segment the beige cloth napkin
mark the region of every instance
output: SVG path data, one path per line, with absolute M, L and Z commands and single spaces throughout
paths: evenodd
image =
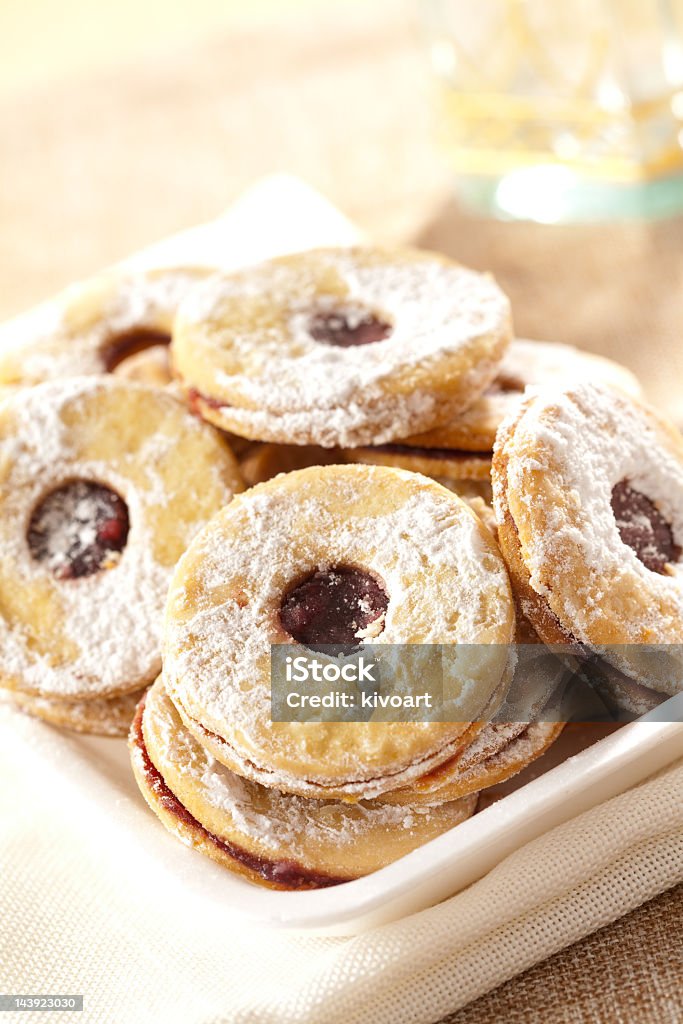
M 683 879 L 683 762 L 522 848 L 468 890 L 429 910 L 354 938 L 325 938 L 248 928 L 222 904 L 197 901 L 145 853 L 148 833 L 160 827 L 141 802 L 121 791 L 120 799 L 109 805 L 94 780 L 78 778 L 78 760 L 53 730 L 4 707 L 0 711 L 0 818 L 2 822 L 0 909 L 2 924 L 0 992 L 85 994 L 85 1013 L 74 1019 L 101 1024 L 219 1024 L 430 1024 L 524 969 L 609 922 Z M 195 868 L 193 855 L 181 850 L 188 873 Z

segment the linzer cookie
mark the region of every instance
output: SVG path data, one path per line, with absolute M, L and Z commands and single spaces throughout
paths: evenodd
M 638 380 L 628 369 L 613 361 L 565 344 L 521 339 L 515 339 L 504 356 L 495 379 L 489 387 L 465 412 L 448 424 L 433 431 L 404 439 L 403 444 L 410 447 L 460 454 L 466 452 L 490 453 L 494 445 L 497 431 L 503 421 L 517 410 L 527 387 L 539 388 L 561 386 L 572 380 L 590 383 L 605 383 L 637 398 L 642 394 Z
M 517 409 L 527 386 L 544 387 L 564 384 L 569 380 L 594 381 L 607 383 L 637 397 L 642 393 L 638 381 L 630 371 L 613 361 L 562 344 L 515 339 L 504 356 L 494 381 L 465 411 L 445 425 L 424 433 L 405 438 L 398 444 L 347 449 L 344 453 L 346 460 L 398 467 L 453 481 L 488 480 L 490 473 L 492 452 L 498 428 Z
M 545 752 L 561 731 L 562 723 L 549 722 L 513 723 L 495 722 L 465 733 L 461 750 L 451 761 L 416 781 L 411 787 L 395 790 L 375 798 L 361 798 L 355 803 L 290 795 L 239 776 L 214 758 L 209 748 L 187 729 L 160 678 L 141 701 L 130 734 L 129 743 L 134 773 L 145 799 L 167 829 L 185 843 L 252 881 L 271 887 L 291 890 L 328 887 L 375 871 L 462 822 L 476 810 L 479 791 L 512 777 Z
M 117 270 L 108 272 L 70 287 L 55 298 L 33 311 L 6 323 L 0 331 L 0 385 L 33 385 L 53 378 L 107 373 L 123 367 L 128 358 L 147 349 L 168 348 L 177 307 L 188 292 L 210 273 L 206 268 L 180 267 L 170 269 L 136 272 Z M 143 363 L 147 368 L 145 383 L 157 384 L 160 374 L 165 383 L 169 372 L 158 369 L 163 356 L 157 356 L 155 379 L 151 379 L 150 361 Z M 137 377 L 142 373 L 138 363 Z
M 279 792 L 238 776 L 214 759 L 185 727 L 159 679 L 141 703 L 130 737 L 132 765 L 142 794 L 167 828 L 182 841 L 251 880 L 274 888 L 295 889 L 322 888 L 365 875 L 388 864 L 464 821 L 476 808 L 476 795 L 453 801 L 428 802 L 425 798 L 416 806 L 390 806 L 378 800 L 349 804 L 341 801 L 308 799 Z
M 74 701 L 106 697 L 139 689 L 159 672 L 162 609 L 175 562 L 209 518 L 242 487 L 233 455 L 214 431 L 191 414 L 172 395 L 109 376 L 58 380 L 18 392 L 0 404 L 0 686 L 36 696 Z
M 509 303 L 492 279 L 462 267 L 438 255 L 413 250 L 354 248 L 319 250 L 277 259 L 236 274 L 216 275 L 188 297 L 179 310 L 172 348 L 174 367 L 198 412 L 217 426 L 243 436 L 263 441 L 331 447 L 386 443 L 447 422 L 467 408 L 493 379 L 511 335 Z
M 584 383 L 538 392 L 528 397 L 499 433 L 493 467 L 494 500 L 501 546 L 525 614 L 546 643 L 581 643 L 621 673 L 621 687 L 630 682 L 661 695 L 677 693 L 681 688 L 683 620 L 683 440 L 678 430 L 646 406 L 606 386 Z
M 170 587 L 163 652 L 165 685 L 187 727 L 227 768 L 265 786 L 308 797 L 355 800 L 377 796 L 405 785 L 453 757 L 501 700 L 510 674 L 510 645 L 515 633 L 514 609 L 507 574 L 493 536 L 463 501 L 431 480 L 401 471 L 356 465 L 316 467 L 280 476 L 245 493 L 214 517 L 181 559 Z M 302 651 L 328 644 L 366 644 L 409 644 L 429 657 L 431 645 L 480 645 L 449 722 L 271 722 L 270 644 L 299 644 Z

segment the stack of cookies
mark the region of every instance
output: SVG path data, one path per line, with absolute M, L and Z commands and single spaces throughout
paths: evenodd
M 558 343 L 513 339 L 501 362 L 495 380 L 465 411 L 444 426 L 402 439 L 400 444 L 380 445 L 344 450 L 349 461 L 396 466 L 435 477 L 464 496 L 479 495 L 487 502 L 491 503 L 491 468 L 497 432 L 501 424 L 518 409 L 522 397 L 527 388 L 548 388 L 562 385 L 571 379 L 603 382 L 638 398 L 642 392 L 637 380 L 630 371 L 608 359 Z
M 552 743 L 562 726 L 541 713 L 551 691 L 541 679 L 532 707 L 520 714 L 513 643 L 567 644 L 612 700 L 636 715 L 680 688 L 676 647 L 683 633 L 683 446 L 677 431 L 639 401 L 639 385 L 628 369 L 560 344 L 513 339 L 509 302 L 493 280 L 432 253 L 365 247 L 310 251 L 230 274 L 192 267 L 145 273 L 113 272 L 76 287 L 0 331 L 0 463 L 5 484 L 0 495 L 0 629 L 4 637 L 0 682 L 23 709 L 66 727 L 120 736 L 135 712 L 130 738 L 133 768 L 145 797 L 170 831 L 253 881 L 286 889 L 329 885 L 373 871 L 466 819 L 476 808 L 478 791 L 519 771 Z M 404 645 L 486 651 L 464 675 L 449 677 L 449 715 L 422 721 L 271 720 L 270 645 L 285 643 L 307 652 L 329 645 Z M 644 659 L 642 644 L 668 644 L 668 662 Z
M 132 763 L 143 794 L 168 828 L 187 842 L 252 879 L 287 889 L 331 885 L 381 867 L 474 813 L 477 791 L 515 773 L 544 751 L 560 731 L 562 724 L 495 721 L 510 687 L 514 665 L 515 610 L 506 569 L 493 537 L 471 509 L 434 481 L 412 473 L 380 467 L 340 465 L 299 470 L 258 485 L 232 501 L 200 533 L 178 564 L 169 592 L 164 626 L 163 673 L 140 705 L 131 736 Z M 482 655 L 469 661 L 465 688 L 462 665 L 450 678 L 447 721 L 385 721 L 380 714 L 357 722 L 317 716 L 291 722 L 271 720 L 271 645 L 288 644 L 302 652 L 314 650 L 325 665 L 340 659 L 338 644 L 345 649 L 369 643 L 423 645 L 425 671 L 433 645 L 470 645 Z

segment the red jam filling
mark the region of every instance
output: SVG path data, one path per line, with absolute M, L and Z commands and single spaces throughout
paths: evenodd
M 58 579 L 74 579 L 88 576 L 115 565 L 127 542 L 129 530 L 129 516 L 126 504 L 118 494 L 103 485 L 83 480 L 74 480 L 52 491 L 37 505 L 31 517 L 27 537 L 28 544 L 32 557 L 47 568 Z
M 219 409 L 229 407 L 229 403 L 218 400 L 202 393 L 196 389 L 190 388 L 187 393 L 188 403 L 191 411 L 196 415 L 200 415 L 201 408 L 202 404 L 210 408 L 218 410 Z
M 250 853 L 237 845 L 222 839 L 207 830 L 176 797 L 150 759 L 145 743 L 142 724 L 145 701 L 144 696 L 138 706 L 131 728 L 131 741 L 141 753 L 144 774 L 149 787 L 166 811 L 193 831 L 199 832 L 218 849 L 263 879 L 284 888 L 294 890 L 323 888 L 343 883 L 346 879 L 311 871 L 292 861 L 272 861 Z
M 664 573 L 668 564 L 676 562 L 681 554 L 681 548 L 675 544 L 672 528 L 655 505 L 647 496 L 631 487 L 627 480 L 623 480 L 616 485 L 612 491 L 611 504 L 620 536 L 622 541 L 635 552 L 640 561 L 653 572 Z
M 317 313 L 311 316 L 308 326 L 309 334 L 318 342 L 338 347 L 352 347 L 370 344 L 383 340 L 388 337 L 392 329 L 390 325 L 368 312 L 337 311 L 333 311 Z
M 364 636 L 375 637 L 384 629 L 384 617 L 390 600 L 382 584 L 373 576 L 357 568 L 339 566 L 324 570 L 317 570 L 287 592 L 281 604 L 280 621 L 285 631 L 296 641 L 314 650 L 321 645 L 357 645 Z

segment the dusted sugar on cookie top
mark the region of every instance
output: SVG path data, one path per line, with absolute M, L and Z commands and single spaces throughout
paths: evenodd
M 470 404 L 493 379 L 511 336 L 509 302 L 490 277 L 467 269 L 439 255 L 408 249 L 367 248 L 317 250 L 273 260 L 239 273 L 217 275 L 193 292 L 180 308 L 171 350 L 175 367 L 200 415 L 226 430 L 257 440 L 334 447 L 388 442 L 448 421 Z
M 416 449 L 451 451 L 454 457 L 460 452 L 491 452 L 500 424 L 518 409 L 527 387 L 563 386 L 573 379 L 579 382 L 608 384 L 638 399 L 642 393 L 638 380 L 627 368 L 609 359 L 560 343 L 515 338 L 502 361 L 495 379 L 488 389 L 462 414 L 446 425 L 429 432 L 404 439 L 403 444 Z
M 509 676 L 515 617 L 508 576 L 492 535 L 464 502 L 432 480 L 402 471 L 353 465 L 310 468 L 278 477 L 245 493 L 212 519 L 180 561 L 169 592 L 164 643 L 164 682 L 186 725 L 217 758 L 233 770 L 264 785 L 306 796 L 357 799 L 399 788 L 454 755 L 467 731 L 502 699 Z M 482 645 L 452 698 L 452 720 L 445 722 L 272 722 L 271 717 L 271 644 L 297 644 L 313 650 L 325 643 L 411 644 L 429 663 L 430 645 Z
M 190 414 L 178 400 L 161 391 L 108 376 L 60 380 L 17 392 L 0 405 L 0 685 L 39 697 L 91 700 L 134 690 L 151 681 L 159 671 L 161 619 L 166 592 L 175 563 L 199 530 L 242 486 L 234 456 L 213 429 Z
M 482 481 L 490 478 L 492 452 L 497 431 L 502 422 L 519 408 L 526 388 L 561 385 L 572 379 L 605 382 L 637 397 L 642 393 L 637 379 L 624 367 L 608 359 L 563 344 L 515 339 L 503 358 L 494 381 L 465 411 L 443 426 L 405 438 L 399 443 L 345 449 L 343 455 L 349 461 L 397 467 L 452 481 Z
M 146 271 L 112 270 L 69 287 L 50 301 L 0 327 L 0 386 L 28 386 L 57 378 L 123 371 L 137 353 L 154 352 L 151 358 L 130 367 L 131 376 L 141 378 L 146 383 L 164 387 L 170 380 L 167 360 L 162 353 L 170 344 L 174 319 L 179 302 L 211 272 L 201 267 L 179 267 Z
M 531 394 L 499 433 L 493 468 L 494 498 L 501 545 L 524 610 L 543 639 L 552 644 L 575 641 L 598 653 L 628 678 L 663 695 L 679 692 L 683 675 L 683 453 L 683 440 L 679 431 L 650 408 L 603 384 L 572 384 Z M 611 684 L 623 690 L 625 679 L 614 679 Z

